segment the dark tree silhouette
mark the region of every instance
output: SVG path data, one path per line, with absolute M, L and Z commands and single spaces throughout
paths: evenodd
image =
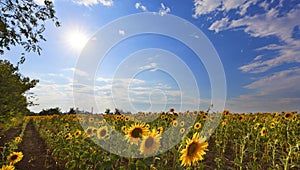
M 54 22 L 56 26 L 61 26 L 56 17 L 53 3 L 49 0 L 45 0 L 44 5 L 40 5 L 34 2 L 34 0 L 1 0 L 0 3 L 0 55 L 4 55 L 4 50 L 10 50 L 12 46 L 21 46 L 25 50 L 22 54 L 21 58 L 20 63 L 23 63 L 25 59 L 25 52 L 30 52 L 32 51 L 38 53 L 40 56 L 41 48 L 39 45 L 39 41 L 46 41 L 46 40 L 42 33 L 45 31 L 45 21 L 50 20 Z
M 76 110 L 75 112 L 74 108 L 70 108 L 69 112 L 67 113 L 70 114 L 76 114 Z
M 44 110 L 44 109 L 38 114 L 40 115 L 46 115 L 61 114 L 62 113 L 60 108 L 58 107 L 54 108 L 52 108 Z
M 18 67 L 13 66 L 9 61 L 6 61 L 0 60 L 0 123 L 2 123 L 8 120 L 12 117 L 14 116 L 28 114 L 30 113 L 27 107 L 27 106 L 34 105 L 32 101 L 28 100 L 28 96 L 29 97 L 33 98 L 32 93 L 28 93 L 28 92 L 31 88 L 35 87 L 38 82 L 38 80 L 31 80 L 27 77 L 23 77 L 18 71 Z M 24 95 L 27 94 L 26 96 Z

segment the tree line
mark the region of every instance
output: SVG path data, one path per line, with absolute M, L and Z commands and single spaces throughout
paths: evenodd
M 34 79 L 33 81 L 28 77 L 23 76 L 19 71 L 19 67 L 25 62 L 25 54 L 28 53 L 33 52 L 41 55 L 42 48 L 40 47 L 39 43 L 47 40 L 43 35 L 45 28 L 45 22 L 51 20 L 57 27 L 61 25 L 56 16 L 54 8 L 53 1 L 49 0 L 45 0 L 43 5 L 37 3 L 33 0 L 1 0 L 0 3 L 0 77 L 0 131 L 3 127 L 11 125 L 11 121 L 16 120 L 15 117 L 31 114 L 27 107 L 34 105 L 33 101 L 34 95 L 28 91 L 35 87 L 39 81 Z M 1 59 L 6 53 L 12 49 L 12 47 L 17 47 L 23 50 L 19 55 L 19 61 L 15 67 L 10 61 Z

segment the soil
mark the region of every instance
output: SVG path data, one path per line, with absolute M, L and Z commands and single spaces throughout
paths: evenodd
M 24 156 L 22 160 L 18 163 L 16 165 L 16 169 L 19 170 L 29 170 L 27 169 L 34 170 L 58 170 L 60 169 L 56 166 L 56 162 L 53 159 L 43 140 L 39 135 L 39 134 L 34 127 L 33 123 L 30 121 L 27 126 L 25 130 L 22 142 L 19 145 L 18 150 L 22 151 Z
M 3 134 L 1 133 L 3 135 L 0 135 L 0 147 L 3 147 L 5 143 L 6 143 L 12 140 L 16 137 L 21 133 L 21 127 L 16 127 L 18 128 L 12 128 L 4 132 Z

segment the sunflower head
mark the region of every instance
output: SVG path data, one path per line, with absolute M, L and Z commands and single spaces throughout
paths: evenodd
M 227 124 L 227 120 L 226 118 L 223 122 L 222 120 L 222 126 L 225 126 Z
M 208 144 L 208 143 L 204 141 L 207 139 L 203 138 L 199 138 L 199 133 L 195 133 L 191 139 L 188 138 L 186 141 L 186 145 L 184 149 L 180 151 L 181 155 L 180 160 L 182 161 L 181 166 L 190 166 L 195 163 L 199 161 L 199 160 L 203 160 L 203 155 L 205 155 L 207 150 Z
M 272 129 L 274 129 L 276 125 L 275 124 L 274 122 L 271 122 L 270 127 Z
M 256 130 L 259 128 L 260 124 L 261 123 L 256 123 L 254 127 L 255 131 Z
M 157 132 L 158 134 L 162 134 L 163 130 L 163 127 L 161 126 L 157 128 Z
M 121 130 L 124 132 L 126 132 L 126 126 L 125 125 L 121 127 Z
M 147 134 L 148 132 L 148 130 L 143 123 L 138 124 L 136 123 L 132 125 L 131 126 L 130 128 L 126 130 L 126 137 L 128 141 L 128 142 L 136 144 L 138 144 L 139 141 L 141 137 Z
M 230 110 L 224 110 L 223 112 L 223 116 L 228 116 L 230 114 Z
M 98 139 L 104 139 L 108 134 L 108 130 L 107 126 L 102 126 L 104 127 L 100 127 L 97 131 L 97 135 Z
M 181 128 L 182 127 L 185 125 L 185 121 L 181 121 L 180 124 Z
M 15 170 L 15 167 L 12 165 L 3 165 L 1 169 L 2 170 Z
M 284 115 L 284 119 L 286 120 L 290 120 L 293 116 L 294 115 L 290 112 L 286 112 Z
M 151 127 L 149 126 L 151 125 L 147 124 L 146 123 L 145 128 L 149 129 Z
M 265 136 L 266 132 L 266 127 L 263 127 L 260 132 L 260 136 Z
M 141 144 L 140 149 L 141 154 L 144 154 L 146 156 L 150 155 L 158 151 L 159 147 L 160 147 L 160 143 L 161 135 L 159 134 L 158 133 L 154 128 L 151 133 L 147 133 L 149 134 L 143 136 L 143 139 Z
M 173 127 L 177 127 L 178 125 L 178 121 L 177 120 L 173 120 L 172 123 L 172 124 Z
M 238 119 L 241 123 L 242 122 L 245 120 L 245 115 L 243 114 L 241 115 L 239 115 Z
M 185 132 L 185 128 L 181 128 L 179 132 L 181 133 L 179 134 L 183 134 Z
M 201 128 L 201 123 L 200 122 L 196 122 L 194 125 L 194 129 L 197 130 Z
M 65 138 L 66 140 L 70 140 L 72 137 L 71 133 L 67 133 L 65 136 Z
M 171 108 L 170 111 L 171 112 L 173 113 L 175 110 L 174 108 Z
M 94 127 L 89 126 L 85 131 L 85 133 L 87 137 L 91 137 L 94 136 Z
M 7 158 L 8 162 L 12 163 L 10 164 L 15 164 L 20 161 L 21 161 L 23 157 L 23 153 L 21 152 L 14 152 L 10 154 Z
M 74 134 L 75 139 L 76 138 L 80 137 L 81 133 L 82 133 L 81 130 L 76 130 Z
M 20 143 L 22 140 L 22 138 L 18 136 L 19 137 L 16 137 L 14 141 L 17 143 Z

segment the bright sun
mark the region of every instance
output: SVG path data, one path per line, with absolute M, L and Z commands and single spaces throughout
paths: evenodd
M 70 30 L 66 35 L 66 42 L 69 48 L 70 49 L 75 52 L 80 52 L 83 48 L 87 42 L 88 41 L 88 37 L 86 33 L 84 31 L 77 29 L 75 30 Z

